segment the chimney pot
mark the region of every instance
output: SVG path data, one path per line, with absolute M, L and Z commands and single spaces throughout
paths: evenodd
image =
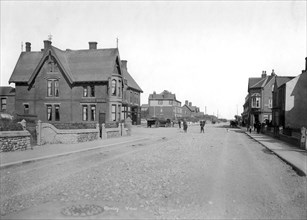
M 90 49 L 95 49 L 96 51 L 97 47 L 97 42 L 89 42 L 89 49 L 92 50 Z
M 52 42 L 48 40 L 44 40 L 44 50 L 48 49 L 48 48 L 51 46 Z
M 265 78 L 267 76 L 266 71 L 262 71 L 261 78 Z
M 26 44 L 26 52 L 30 52 L 31 50 L 31 43 L 29 42 L 24 43 Z

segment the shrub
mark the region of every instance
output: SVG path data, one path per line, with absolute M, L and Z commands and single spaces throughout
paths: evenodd
M 17 122 L 13 120 L 7 119 L 0 119 L 0 131 L 18 131 L 23 130 L 22 125 Z

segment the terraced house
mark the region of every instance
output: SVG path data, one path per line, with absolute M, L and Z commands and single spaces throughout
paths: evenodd
M 130 116 L 135 124 L 140 123 L 140 96 L 142 90 L 128 72 L 127 69 L 127 61 L 121 61 L 118 48 L 102 49 L 97 49 L 97 42 L 89 42 L 89 48 L 82 50 L 61 50 L 51 45 L 51 41 L 47 40 L 44 43 L 44 48 L 40 51 L 31 51 L 31 45 L 28 41 L 26 44 L 26 51 L 21 53 L 10 79 L 8 83 L 15 83 L 15 111 L 18 116 L 39 119 L 45 122 L 56 123 L 70 123 L 75 122 L 90 123 L 97 122 L 102 123 L 122 120 Z

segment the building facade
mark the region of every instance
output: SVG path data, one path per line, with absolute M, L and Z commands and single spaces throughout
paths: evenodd
M 248 95 L 246 96 L 244 106 L 243 104 L 244 111 L 242 115 L 242 118 L 245 124 L 249 125 L 253 125 L 258 122 L 262 123 L 263 122 L 272 122 L 272 111 L 273 101 L 272 92 L 274 88 L 274 84 L 276 75 L 273 69 L 272 74 L 268 76 L 265 71 L 263 71 L 261 77 L 249 78 L 248 85 Z
M 1 86 L 0 89 L 0 113 L 6 113 L 10 115 L 13 115 L 15 112 L 15 88 L 8 86 Z
M 118 48 L 104 49 L 97 49 L 97 42 L 89 42 L 89 49 L 81 50 L 61 50 L 51 45 L 51 41 L 44 41 L 44 48 L 40 51 L 31 51 L 31 44 L 26 42 L 26 51 L 21 53 L 10 79 L 8 83 L 15 83 L 15 111 L 18 117 L 28 117 L 50 123 L 71 123 L 75 122 L 90 123 L 96 122 L 102 123 L 122 120 L 129 116 L 133 117 L 131 110 L 133 106 L 139 106 L 141 89 L 135 88 L 129 80 L 132 78 L 124 68 L 120 59 Z M 122 112 L 125 107 L 127 107 L 126 115 Z M 127 99 L 132 100 L 134 97 L 134 101 L 127 103 Z M 136 92 L 130 96 L 130 91 Z M 129 92 L 129 96 L 125 95 Z
M 150 94 L 148 100 L 148 112 L 150 117 L 154 117 L 167 119 L 174 120 L 180 119 L 182 117 L 182 113 L 181 102 L 176 99 L 176 95 L 166 90 L 159 94 L 156 94 L 156 92 L 153 92 L 153 94 Z
M 307 58 L 305 58 L 305 70 L 303 70 L 301 74 L 295 77 L 280 77 L 275 80 L 275 86 L 273 95 L 274 99 L 274 105 L 273 112 L 274 118 L 273 125 L 285 128 L 297 129 L 301 129 L 301 127 L 307 128 L 307 66 Z

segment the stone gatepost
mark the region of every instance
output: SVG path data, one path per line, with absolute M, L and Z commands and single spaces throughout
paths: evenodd
M 301 130 L 301 148 L 305 150 L 307 150 L 307 129 L 304 127 L 302 127 Z
M 39 145 L 40 147 L 41 143 L 41 137 L 42 125 L 42 121 L 40 120 L 38 120 L 36 128 L 37 136 L 37 145 Z
M 100 132 L 99 123 L 96 123 L 97 137 L 96 139 L 100 139 Z
M 101 138 L 102 139 L 107 139 L 107 132 L 105 126 L 104 122 L 103 124 L 102 122 L 102 129 L 101 133 L 102 131 Z
M 131 133 L 132 127 L 132 121 L 129 116 L 125 121 L 125 123 L 127 127 L 128 131 L 127 129 L 127 136 L 131 136 L 132 131 Z
M 121 136 L 126 136 L 125 128 L 124 127 L 124 123 L 121 123 Z

